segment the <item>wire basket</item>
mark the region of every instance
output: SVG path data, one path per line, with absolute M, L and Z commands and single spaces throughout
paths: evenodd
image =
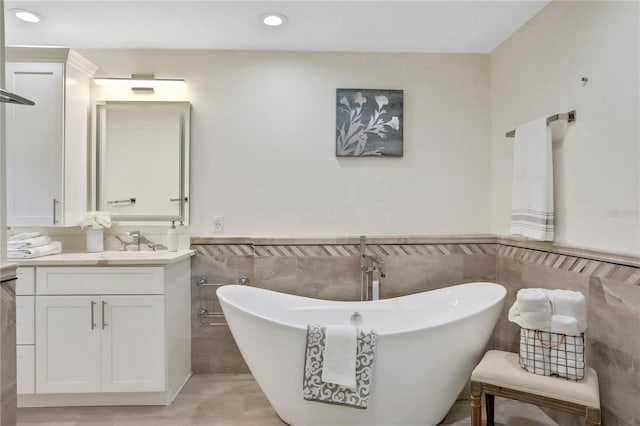
M 585 354 L 584 333 L 578 336 L 574 336 L 531 329 L 521 328 L 519 362 L 520 366 L 529 372 L 536 374 L 548 376 L 557 376 L 576 381 L 584 378 L 585 368 Z

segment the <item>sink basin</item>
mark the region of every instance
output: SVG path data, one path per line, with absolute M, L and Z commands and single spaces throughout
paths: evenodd
M 167 251 L 105 251 L 99 254 L 99 258 L 110 259 L 147 259 L 160 258 L 170 252 Z

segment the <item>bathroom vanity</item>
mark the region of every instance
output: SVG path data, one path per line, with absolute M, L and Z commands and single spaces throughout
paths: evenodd
M 72 253 L 49 256 L 19 262 L 17 288 L 17 378 L 18 406 L 133 405 L 169 405 L 191 375 L 190 289 L 190 261 L 193 251 L 165 252 L 143 252 Z

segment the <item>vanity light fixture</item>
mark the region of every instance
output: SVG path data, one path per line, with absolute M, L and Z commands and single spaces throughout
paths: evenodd
M 263 15 L 262 19 L 264 24 L 271 27 L 275 27 L 280 26 L 286 23 L 287 22 L 287 18 L 285 15 L 277 13 L 268 13 L 270 14 Z
M 42 20 L 42 16 L 34 12 L 23 9 L 17 9 L 13 8 L 8 11 L 13 13 L 17 18 L 25 22 L 32 23 L 38 23 Z
M 131 78 L 94 78 L 94 82 L 98 85 L 121 86 L 129 87 L 135 92 L 154 92 L 154 88 L 159 87 L 186 87 L 186 82 L 182 79 L 156 79 L 154 74 L 132 74 Z

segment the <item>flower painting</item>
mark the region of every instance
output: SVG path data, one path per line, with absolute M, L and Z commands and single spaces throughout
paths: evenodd
M 403 157 L 403 90 L 347 89 L 337 89 L 336 118 L 336 156 L 343 157 L 382 156 Z

